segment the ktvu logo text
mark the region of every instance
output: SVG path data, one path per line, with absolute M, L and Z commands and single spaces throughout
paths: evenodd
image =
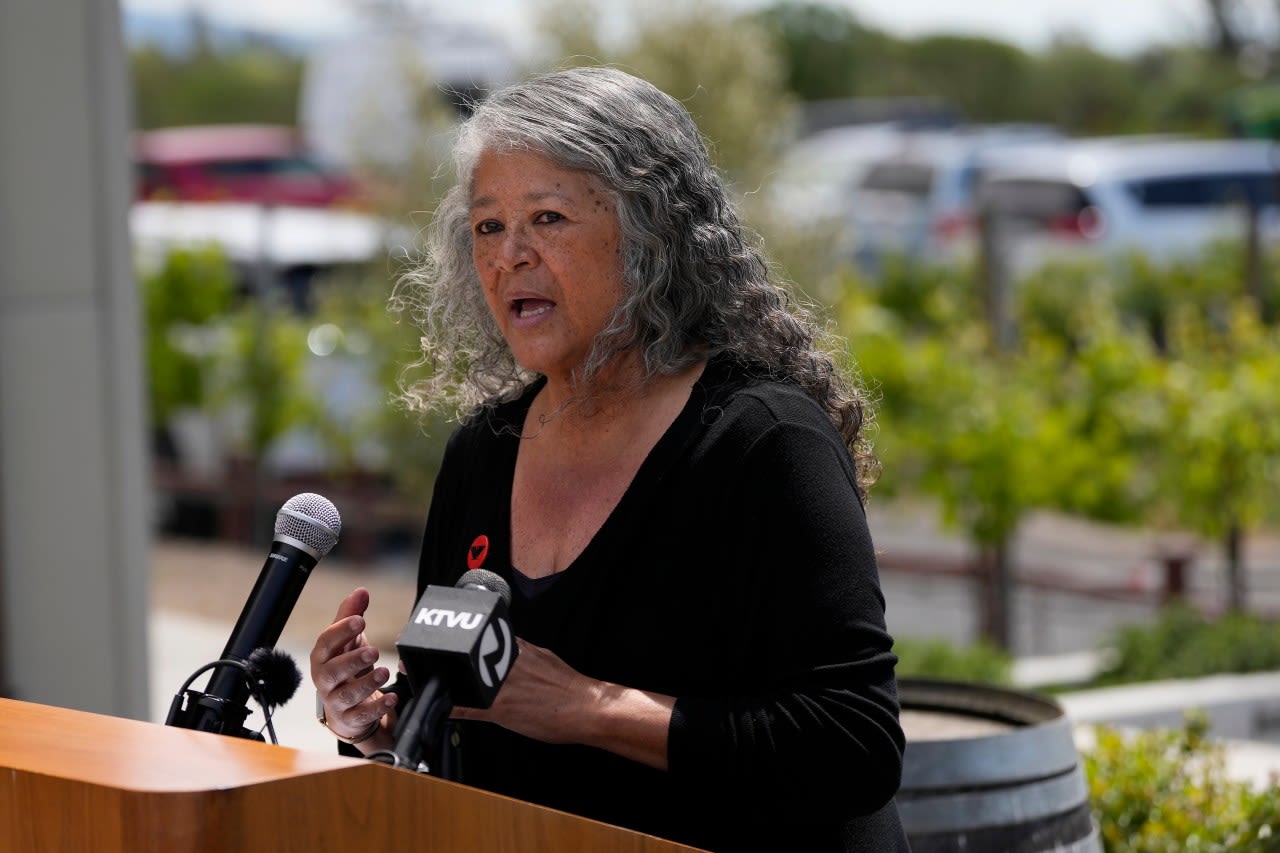
M 483 620 L 483 614 L 464 611 L 460 612 L 441 608 L 421 608 L 415 618 L 413 623 L 435 627 L 441 626 L 466 630 L 473 630 L 480 626 Z

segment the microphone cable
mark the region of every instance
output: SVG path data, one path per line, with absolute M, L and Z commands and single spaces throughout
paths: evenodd
M 276 649 L 262 647 L 254 650 L 247 662 L 231 658 L 225 658 L 207 663 L 195 670 L 182 684 L 171 702 L 169 717 L 173 717 L 181 706 L 191 684 L 201 675 L 217 667 L 228 666 L 240 671 L 244 678 L 244 682 L 251 696 L 263 711 L 264 723 L 258 734 L 260 740 L 262 731 L 266 731 L 273 745 L 279 745 L 273 722 L 274 709 L 281 706 L 293 696 L 301 681 L 301 674 L 291 656 Z

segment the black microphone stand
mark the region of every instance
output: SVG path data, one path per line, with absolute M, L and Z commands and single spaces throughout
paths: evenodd
M 445 758 L 449 751 L 441 734 L 453 706 L 441 676 L 431 676 L 410 703 L 404 714 L 398 718 L 392 749 L 370 753 L 368 759 L 446 779 L 457 780 L 454 765 Z
M 259 741 L 265 740 L 262 734 L 242 726 L 250 711 L 244 700 L 251 695 L 264 709 L 268 707 L 252 688 L 252 672 L 245 662 L 230 658 L 225 658 L 205 665 L 193 672 L 179 689 L 171 702 L 165 725 Z M 220 672 L 240 671 L 242 683 L 237 686 L 234 701 L 190 688 L 190 684 L 202 673 L 215 667 L 224 668 Z M 268 714 L 267 725 L 272 724 Z

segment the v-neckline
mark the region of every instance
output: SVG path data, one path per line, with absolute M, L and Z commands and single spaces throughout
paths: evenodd
M 691 423 L 698 419 L 706 398 L 705 383 L 713 369 L 710 360 L 691 387 L 688 397 L 675 417 L 648 452 L 619 498 L 579 553 L 560 570 L 545 577 L 566 576 L 577 566 L 588 560 L 593 552 L 604 546 L 619 523 L 617 519 L 629 511 L 629 507 L 651 493 L 671 463 L 685 445 L 684 438 L 689 437 Z M 521 439 L 518 434 L 513 434 L 508 444 L 503 475 L 507 486 L 503 524 L 508 540 L 508 561 L 513 572 L 529 578 L 515 563 L 513 556 L 515 540 L 513 528 L 514 477 Z M 534 386 L 513 414 L 512 422 L 523 424 L 538 390 Z

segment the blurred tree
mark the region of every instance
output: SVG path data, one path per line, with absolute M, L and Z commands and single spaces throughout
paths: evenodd
M 226 318 L 224 338 L 216 355 L 216 364 L 211 383 L 218 406 L 229 414 L 228 442 L 235 454 L 262 475 L 259 465 L 277 440 L 296 427 L 315 422 L 321 413 L 316 391 L 304 380 L 309 354 L 307 334 L 309 326 L 307 319 L 287 310 L 281 293 L 263 292 L 244 302 Z
M 911 91 L 902 94 L 937 95 L 954 104 L 965 114 L 978 121 L 996 122 L 1022 120 L 1032 113 L 1039 96 L 1030 85 L 1035 60 L 1023 50 L 1001 41 L 980 37 L 941 35 L 906 42 L 902 60 L 910 71 Z
M 1239 52 L 1244 42 L 1243 37 L 1238 33 L 1233 14 L 1234 8 L 1239 4 L 1234 0 L 1206 0 L 1212 27 L 1211 42 L 1214 50 L 1220 55 L 1227 57 L 1235 57 Z
M 896 276 L 903 283 L 879 288 L 872 294 L 851 289 L 841 312 L 842 328 L 880 400 L 876 448 L 885 469 L 885 486 L 937 497 L 945 523 L 961 528 L 976 552 L 977 603 L 983 637 L 1004 650 L 1012 647 L 1014 575 L 1010 546 L 1020 522 L 1032 508 L 1049 506 L 1093 460 L 1078 449 L 1071 409 L 1049 391 L 1062 368 L 1052 351 L 998 352 L 980 316 L 976 296 L 978 289 L 975 271 L 941 271 L 925 278 L 905 267 Z
M 884 60 L 893 49 L 894 40 L 880 31 L 863 26 L 849 9 L 822 3 L 775 2 L 758 13 L 758 21 L 776 41 L 790 91 L 802 100 L 814 100 L 849 97 L 863 93 L 873 85 L 872 80 L 884 66 Z
M 1060 426 L 1067 434 L 1054 463 L 1070 473 L 1060 479 L 1047 505 L 1066 512 L 1112 522 L 1139 522 L 1151 504 L 1156 488 L 1146 453 L 1164 437 L 1163 409 L 1158 403 L 1163 377 L 1158 352 L 1144 331 L 1128 320 L 1117 307 L 1111 280 L 1097 264 L 1069 264 L 1044 270 L 1019 288 L 1017 314 L 1021 346 L 1033 361 L 1045 366 L 1043 391 L 1058 414 Z
M 420 330 L 405 313 L 387 310 L 392 287 L 388 279 L 389 262 L 379 262 L 331 277 L 318 290 L 311 334 L 325 334 L 331 343 L 323 348 L 320 359 L 332 370 L 359 373 L 362 387 L 376 390 L 367 405 L 346 411 L 326 410 L 315 425 L 336 463 L 349 470 L 359 470 L 388 480 L 396 494 L 413 506 L 427 506 L 451 428 L 442 415 L 412 413 L 395 398 L 396 391 L 426 368 L 420 364 Z
M 1133 120 L 1125 129 L 1138 131 L 1181 132 L 1212 136 L 1222 135 L 1229 125 L 1229 95 L 1247 81 L 1237 63 L 1197 48 L 1184 46 L 1146 51 L 1135 60 L 1141 96 L 1133 101 Z
M 299 57 L 263 47 L 239 48 L 229 52 L 217 52 L 210 48 L 197 50 L 187 55 L 172 55 L 153 47 L 144 47 L 131 52 L 131 66 L 135 111 L 135 126 L 140 129 L 197 124 L 230 123 L 261 123 L 295 125 L 297 116 L 297 102 L 303 64 Z
M 1234 611 L 1246 609 L 1248 597 L 1243 551 L 1243 537 L 1263 520 L 1273 501 L 1274 484 L 1280 468 L 1280 397 L 1274 393 L 1280 378 L 1280 355 L 1274 343 L 1274 331 L 1259 323 L 1254 306 L 1243 300 L 1237 302 L 1220 325 L 1196 311 L 1179 310 L 1171 337 L 1169 379 L 1165 386 L 1168 431 L 1155 467 L 1161 477 L 1158 493 L 1172 518 L 1198 533 L 1221 541 L 1227 558 L 1226 606 Z
M 635 0 L 619 13 L 628 16 L 628 40 L 616 46 L 605 44 L 599 32 L 602 21 L 589 15 L 577 16 L 582 0 L 571 0 L 543 10 L 543 26 L 550 26 L 567 17 L 575 22 L 561 33 L 548 33 L 550 43 L 561 52 L 550 64 L 559 67 L 584 64 L 612 64 L 643 78 L 684 103 L 712 148 L 712 157 L 743 198 L 760 187 L 775 164 L 782 146 L 794 136 L 794 102 L 786 87 L 784 66 L 765 29 L 752 17 L 732 14 L 717 0 L 648 0 Z
M 854 97 L 932 96 L 956 105 L 974 121 L 1043 121 L 1075 134 L 1104 134 L 1142 132 L 1187 132 L 1217 136 L 1230 128 L 1230 95 L 1249 79 L 1248 71 L 1266 51 L 1246 37 L 1241 51 L 1225 57 L 1194 43 L 1153 48 L 1133 58 L 1103 54 L 1078 36 L 1062 36 L 1046 51 L 1032 55 L 1000 40 L 957 36 L 936 36 L 903 40 L 863 24 L 843 7 L 829 2 L 775 3 L 756 14 L 778 43 L 789 89 L 802 100 Z M 1233 8 L 1228 17 L 1237 33 L 1252 36 L 1237 0 L 1218 0 Z
M 1205 0 L 1209 23 L 1208 44 L 1216 56 L 1232 61 L 1249 61 L 1250 53 L 1259 54 L 1280 51 L 1280 4 L 1273 0 L 1268 9 L 1261 0 Z M 1267 44 L 1265 40 L 1269 34 L 1273 43 Z
M 143 273 L 140 277 L 145 317 L 145 343 L 149 380 L 150 421 L 153 430 L 163 431 L 174 414 L 185 408 L 201 408 L 208 405 L 207 378 L 213 349 L 217 343 L 216 326 L 232 308 L 236 287 L 233 271 L 223 252 L 214 246 L 177 250 L 167 253 L 153 269 L 143 264 Z
M 1059 40 L 1034 62 L 1028 87 L 1034 94 L 1034 104 L 1027 116 L 1053 124 L 1069 134 L 1092 135 L 1138 129 L 1136 122 L 1140 115 L 1134 108 L 1142 92 L 1136 70 L 1131 62 L 1104 54 L 1077 40 Z
M 785 86 L 785 70 L 767 33 L 751 17 L 730 15 L 718 0 L 650 0 L 640 5 L 635 39 L 620 56 L 622 63 L 684 103 L 711 144 L 713 159 L 743 194 L 757 190 L 775 164 L 783 145 L 794 135 L 794 103 Z
M 801 100 L 859 97 L 929 96 L 944 99 L 977 121 L 1050 121 L 1073 133 L 1166 132 L 1222 133 L 1230 120 L 1228 97 L 1250 79 L 1241 66 L 1240 53 L 1227 57 L 1194 45 L 1153 49 L 1131 59 L 1105 55 L 1077 39 L 1062 39 L 1045 53 L 1033 55 L 995 39 L 953 36 L 900 39 L 866 25 L 841 6 L 828 2 L 777 2 L 748 16 L 737 15 L 715 0 L 646 4 L 633 0 L 607 22 L 591 0 L 540 0 L 541 49 L 553 62 L 630 62 L 637 51 L 650 54 L 655 67 L 635 67 L 688 98 L 703 84 L 708 98 L 728 99 L 727 76 L 688 80 L 694 66 L 705 71 L 733 56 L 738 74 L 735 91 L 748 92 L 765 83 L 756 95 L 771 100 L 776 92 Z M 251 122 L 295 124 L 304 59 L 268 43 L 247 40 L 225 49 L 198 34 L 195 49 L 179 57 L 148 46 L 131 52 L 138 128 L 204 123 Z M 1239 21 L 1257 20 L 1261 13 L 1251 6 L 1252 20 L 1243 14 L 1238 0 L 1205 0 L 1222 5 L 1246 51 L 1258 48 Z M 707 131 L 722 149 L 740 147 L 720 132 L 699 94 L 689 104 L 704 115 Z M 726 152 L 722 159 L 730 170 L 739 152 Z M 735 37 L 744 39 L 736 49 L 729 42 Z M 670 70 L 660 63 L 677 60 Z M 762 54 L 762 38 L 771 44 Z

